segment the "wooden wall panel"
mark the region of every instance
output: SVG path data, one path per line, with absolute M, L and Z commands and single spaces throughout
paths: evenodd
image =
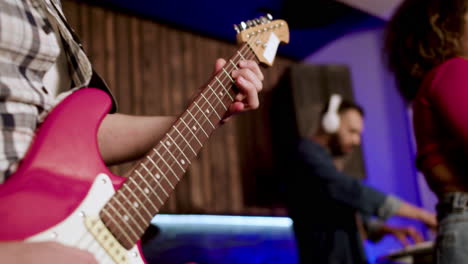
M 237 45 L 201 36 L 152 21 L 91 4 L 68 0 L 63 0 L 63 8 L 70 23 L 82 40 L 86 51 L 96 69 L 104 78 L 109 85 L 118 102 L 120 112 L 129 114 L 150 115 L 180 115 L 197 91 L 208 79 L 212 73 L 215 60 L 219 57 L 228 58 L 236 51 Z M 260 109 L 240 115 L 218 129 L 200 154 L 163 208 L 163 212 L 170 213 L 243 214 L 278 214 L 277 211 L 261 201 L 265 197 L 256 197 L 255 190 L 243 188 L 247 185 L 256 183 L 257 173 L 266 173 L 271 170 L 271 151 L 268 120 L 268 110 L 262 105 Z M 268 104 L 268 92 L 277 82 L 282 73 L 293 61 L 285 58 L 277 57 L 274 67 L 263 70 L 265 75 L 264 90 L 260 98 Z M 115 174 L 122 175 L 132 167 L 130 163 L 110 168 Z M 245 204 L 248 196 L 249 203 Z M 246 195 L 245 190 L 251 192 Z

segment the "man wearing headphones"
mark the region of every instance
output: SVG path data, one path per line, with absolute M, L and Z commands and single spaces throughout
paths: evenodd
M 354 148 L 360 144 L 364 123 L 364 112 L 362 108 L 354 103 L 342 100 L 341 96 L 334 94 L 321 114 L 321 124 L 318 129 L 310 138 L 299 139 L 295 152 L 289 163 L 293 171 L 291 179 L 288 179 L 288 212 L 294 223 L 294 230 L 301 264 L 359 264 L 368 263 L 364 253 L 362 241 L 364 234 L 373 233 L 379 237 L 388 234 L 394 234 L 403 244 L 408 245 L 408 237 L 414 242 L 422 242 L 422 237 L 413 227 L 405 227 L 401 228 L 388 226 L 382 223 L 389 217 L 395 215 L 416 219 L 421 221 L 431 228 L 436 227 L 436 217 L 429 212 L 401 200 L 391 195 L 387 195 L 377 190 L 363 184 L 357 179 L 343 173 L 337 167 L 334 162 L 338 158 L 351 153 Z

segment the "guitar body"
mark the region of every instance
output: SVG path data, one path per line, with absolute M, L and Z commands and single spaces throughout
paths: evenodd
M 89 231 L 90 227 L 84 224 L 91 217 L 97 218 L 100 210 L 122 184 L 125 179 L 114 175 L 107 169 L 100 155 L 97 142 L 97 132 L 101 122 L 108 112 L 111 106 L 111 100 L 105 92 L 90 87 L 74 92 L 52 110 L 38 130 L 33 143 L 18 169 L 0 188 L 0 242 L 21 240 L 32 241 L 56 241 L 67 245 L 85 249 L 95 254 L 100 263 L 116 263 L 108 253 Z M 132 249 L 127 252 L 127 261 L 120 263 L 146 263 L 141 256 L 141 249 L 138 242 Z

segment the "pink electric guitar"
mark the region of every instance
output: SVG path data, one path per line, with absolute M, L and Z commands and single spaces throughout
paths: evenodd
M 158 212 L 212 133 L 218 126 L 234 97 L 233 83 L 230 75 L 240 60 L 251 59 L 268 66 L 272 66 L 278 45 L 289 41 L 289 30 L 285 21 L 262 17 L 236 26 L 238 42 L 242 44 L 221 71 L 212 78 L 168 131 L 163 138 L 128 174 L 126 178 L 115 176 L 105 166 L 99 153 L 96 135 L 101 122 L 111 107 L 111 100 L 107 94 L 97 89 L 89 88 L 82 89 L 69 96 L 52 111 L 38 130 L 34 141 L 16 173 L 0 187 L 0 241 L 54 241 L 90 251 L 100 263 L 145 263 L 139 241 L 151 220 Z

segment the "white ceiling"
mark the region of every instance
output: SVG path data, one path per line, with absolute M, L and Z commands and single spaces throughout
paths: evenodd
M 403 1 L 401 0 L 336 0 L 346 4 L 353 7 L 361 10 L 370 14 L 381 18 L 387 21 L 391 16 L 396 7 Z

